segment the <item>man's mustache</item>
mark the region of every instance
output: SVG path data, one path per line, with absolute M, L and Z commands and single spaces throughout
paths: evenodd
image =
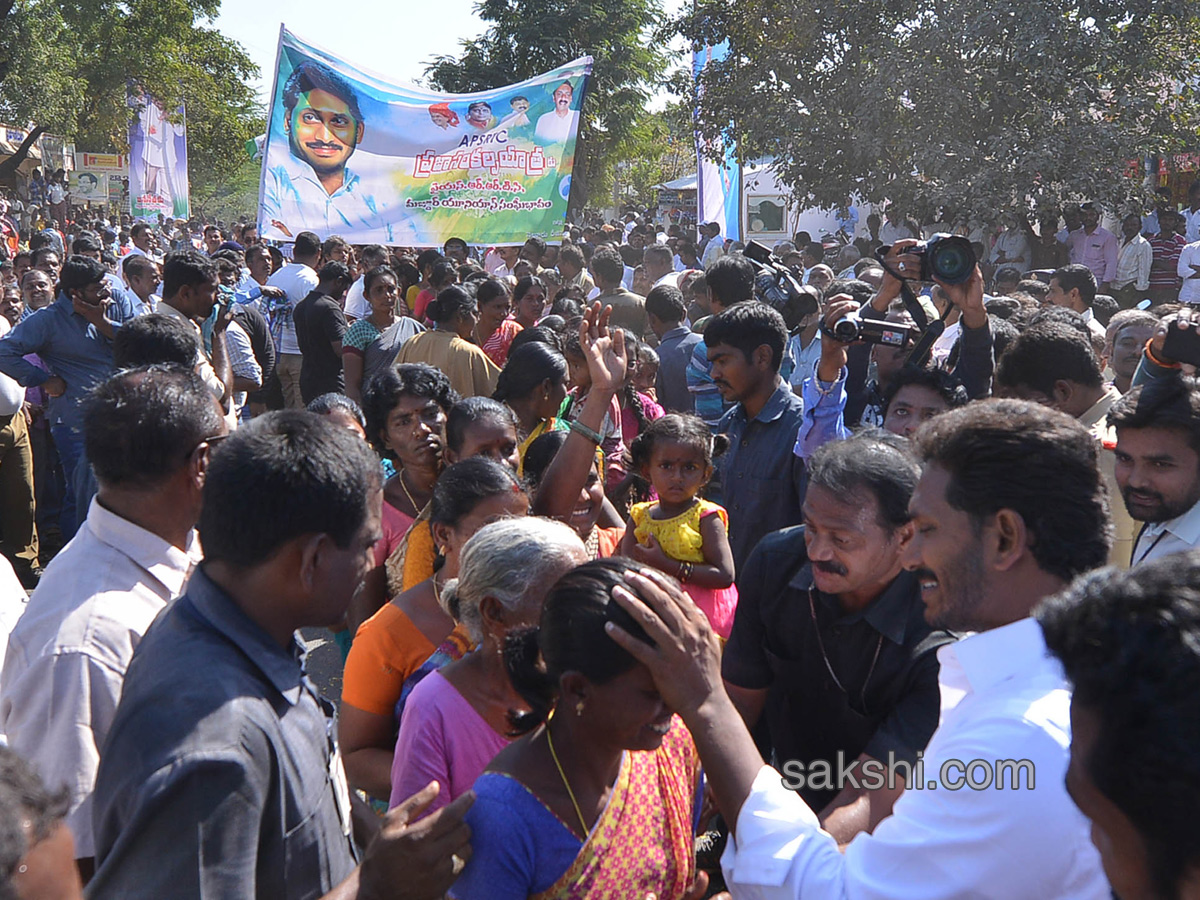
M 813 561 L 812 566 L 816 569 L 825 573 L 843 576 L 847 575 L 847 569 L 842 565 L 832 561 Z
M 344 145 L 334 142 L 324 142 L 315 141 L 311 142 L 306 142 L 305 146 L 312 150 L 323 149 L 340 150 L 344 148 Z

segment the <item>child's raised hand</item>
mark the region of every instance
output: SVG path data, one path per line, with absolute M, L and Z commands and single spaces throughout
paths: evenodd
M 667 555 L 653 534 L 648 536 L 648 544 L 643 546 L 640 542 L 635 544 L 632 550 L 632 554 L 635 561 L 651 566 L 673 577 L 677 575 L 681 564 Z

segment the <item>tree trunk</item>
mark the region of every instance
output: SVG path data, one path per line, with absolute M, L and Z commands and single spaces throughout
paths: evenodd
M 47 129 L 46 126 L 36 126 L 29 134 L 18 148 L 14 155 L 0 162 L 0 180 L 5 179 L 15 173 L 20 165 L 28 156 L 33 145 Z

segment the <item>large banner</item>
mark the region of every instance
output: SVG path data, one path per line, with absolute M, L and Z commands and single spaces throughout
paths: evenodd
M 705 145 L 697 132 L 698 180 L 698 216 L 701 223 L 715 222 L 720 225 L 722 238 L 741 240 L 741 168 L 736 158 L 736 144 L 732 142 Z M 693 54 L 693 74 L 699 93 L 699 75 L 710 61 L 723 59 L 728 53 L 728 42 L 723 42 L 715 47 L 707 46 Z
M 135 110 L 135 116 L 131 121 L 129 137 L 129 189 L 132 215 L 138 219 L 154 219 L 160 213 L 169 218 L 187 218 L 189 214 L 189 197 L 185 111 L 182 105 L 170 115 L 176 120 L 172 122 L 161 101 L 135 87 L 130 92 L 129 103 Z
M 276 77 L 265 147 L 258 220 L 262 236 L 287 241 L 306 230 L 323 238 L 337 233 L 353 243 L 380 243 L 395 246 L 440 246 L 452 236 L 474 244 L 521 245 L 532 234 L 556 243 L 561 237 L 568 200 L 580 112 L 593 63 L 588 56 L 519 84 L 472 94 L 441 94 L 410 86 L 394 84 L 304 42 L 281 27 Z

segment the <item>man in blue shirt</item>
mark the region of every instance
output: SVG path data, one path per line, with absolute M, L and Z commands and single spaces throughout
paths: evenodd
M 106 280 L 107 270 L 100 262 L 81 256 L 70 256 L 59 274 L 59 295 L 54 303 L 19 323 L 0 342 L 0 371 L 26 387 L 41 386 L 49 397 L 47 416 L 68 484 L 59 523 L 65 540 L 69 540 L 77 528 L 73 478 L 82 448 L 78 401 L 96 384 L 113 372 L 112 338 L 118 326 L 134 316 L 126 297 L 113 298 Z M 34 353 L 51 369 L 49 373 L 23 358 Z
M 757 542 L 767 533 L 799 523 L 806 487 L 805 464 L 790 452 L 802 420 L 802 401 L 779 375 L 788 331 L 780 313 L 760 302 L 742 302 L 731 307 L 709 321 L 705 334 L 711 377 L 722 398 L 735 404 L 721 419 L 717 430 L 728 437 L 731 446 L 718 461 L 723 504 L 729 516 L 729 539 L 736 566 L 741 569 Z
M 298 629 L 339 623 L 370 564 L 371 550 L 381 533 L 382 477 L 378 462 L 362 440 L 324 418 L 295 409 L 261 416 L 225 440 L 207 468 L 199 530 L 205 560 L 193 573 L 184 594 L 160 612 L 133 654 L 97 774 L 94 809 L 97 872 L 90 889 L 95 897 L 196 899 L 233 897 L 379 900 L 385 896 L 429 900 L 442 897 L 470 855 L 463 815 L 475 798 L 471 791 L 419 822 L 412 822 L 439 791 L 433 783 L 392 810 L 385 819 L 361 820 L 357 843 L 351 839 L 350 801 L 331 704 L 319 695 L 305 672 L 305 648 Z

